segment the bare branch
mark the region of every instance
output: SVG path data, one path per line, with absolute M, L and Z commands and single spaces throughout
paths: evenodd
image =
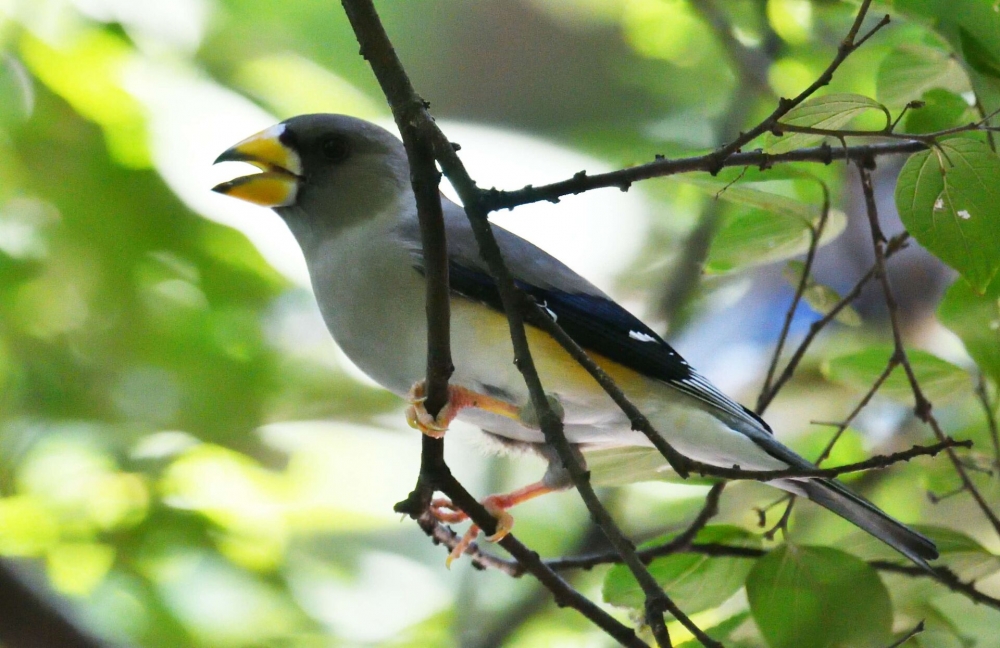
M 929 446 L 916 445 L 907 450 L 886 455 L 877 455 L 863 461 L 831 468 L 800 469 L 796 468 L 766 471 L 756 470 L 744 470 L 737 468 L 725 468 L 693 462 L 692 471 L 702 476 L 717 477 L 732 480 L 772 481 L 777 479 L 798 478 L 832 478 L 845 474 L 883 468 L 921 456 L 935 456 L 942 451 L 949 452 L 955 447 L 972 447 L 972 440 L 957 441 L 947 436 L 942 442 Z
M 983 408 L 994 452 L 993 463 L 995 468 L 1000 469 L 1000 431 L 998 431 L 998 426 L 996 414 L 996 406 L 989 397 L 986 377 L 980 374 L 977 382 L 976 393 L 978 399 Z
M 872 159 L 858 165 L 875 254 L 876 274 L 880 281 L 889 315 L 894 342 L 895 354 L 905 371 L 913 393 L 916 416 L 929 425 L 940 442 L 944 442 L 951 438 L 944 433 L 932 412 L 932 405 L 923 393 L 906 352 L 898 319 L 898 308 L 887 275 L 885 265 L 885 239 L 880 227 L 870 168 L 875 167 Z M 964 487 L 971 495 L 998 535 L 1000 535 L 1000 520 L 972 482 L 964 465 L 952 447 L 946 447 L 945 451 Z
M 837 428 L 827 445 L 816 460 L 814 465 L 818 466 L 829 457 L 835 445 L 843 433 L 860 412 L 867 405 L 899 364 L 898 358 L 891 357 L 884 370 L 854 408 L 844 420 L 837 424 Z
M 858 40 L 857 36 L 869 10 L 872 0 L 863 0 L 852 26 L 838 48 L 836 55 L 821 75 L 808 87 L 792 99 L 780 99 L 776 108 L 769 116 L 753 128 L 742 134 L 734 140 L 711 154 L 712 164 L 709 170 L 713 175 L 721 169 L 729 157 L 762 134 L 772 131 L 779 120 L 791 110 L 805 101 L 821 88 L 829 84 L 834 74 L 846 58 L 879 30 L 889 23 L 889 16 L 885 15 L 869 32 Z
M 772 387 L 772 381 L 797 308 L 809 284 L 812 268 L 816 253 L 828 220 L 830 208 L 830 192 L 825 182 L 819 182 L 823 192 L 823 201 L 820 219 L 816 225 L 810 227 L 810 243 L 807 253 L 802 274 L 792 301 L 787 310 L 785 318 L 772 358 L 766 377 L 757 401 L 756 411 L 758 415 L 763 415 L 767 407 L 777 393 Z
M 929 578 L 952 591 L 961 594 L 973 602 L 1000 610 L 1000 599 L 988 595 L 975 588 L 975 583 L 962 581 L 956 574 L 946 567 L 934 567 L 929 571 L 919 566 L 884 560 L 872 560 L 867 563 L 876 570 L 903 575 L 913 578 Z M 766 556 L 769 550 L 752 547 L 737 546 L 714 543 L 693 543 L 687 547 L 677 550 L 672 553 L 695 553 L 708 556 L 756 559 Z M 617 556 L 611 552 L 604 552 L 591 555 L 547 561 L 549 565 L 560 571 L 571 569 L 588 569 L 605 564 L 614 564 L 618 562 Z M 652 547 L 640 553 L 644 558 L 651 555 L 650 560 L 659 556 L 660 547 Z
M 715 169 L 716 159 L 710 154 L 674 159 L 659 158 L 650 163 L 605 173 L 591 175 L 581 172 L 568 179 L 547 185 L 529 186 L 518 190 L 502 191 L 496 189 L 486 190 L 483 196 L 483 207 L 491 212 L 543 201 L 556 202 L 563 196 L 574 195 L 600 188 L 616 188 L 626 192 L 634 182 L 698 171 L 711 172 Z M 734 167 L 756 167 L 767 170 L 777 164 L 795 162 L 810 162 L 828 165 L 834 161 L 845 160 L 853 161 L 888 155 L 908 154 L 928 149 L 924 142 L 911 141 L 833 148 L 826 144 L 778 154 L 770 154 L 759 150 L 744 152 L 736 152 L 726 157 L 719 168 Z
M 838 314 L 852 302 L 859 297 L 863 289 L 876 274 L 876 266 L 874 265 L 837 304 L 825 315 L 813 323 L 806 335 L 795 351 L 782 373 L 772 386 L 768 398 L 763 402 L 768 403 L 773 397 L 793 375 L 806 352 L 819 333 L 836 318 Z M 905 248 L 910 235 L 905 232 L 889 240 L 884 253 L 886 260 L 901 250 Z
M 108 645 L 76 626 L 77 620 L 72 618 L 62 604 L 49 600 L 36 588 L 29 586 L 29 581 L 17 566 L 16 561 L 5 557 L 0 563 L 0 642 L 10 648 L 98 648 Z

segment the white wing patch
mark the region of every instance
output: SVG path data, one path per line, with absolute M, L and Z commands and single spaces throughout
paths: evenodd
M 542 301 L 538 306 L 543 310 L 549 315 L 553 322 L 558 322 L 558 317 L 556 313 L 548 307 L 547 301 Z
M 651 342 L 656 342 L 656 338 L 648 334 L 644 333 L 640 331 L 630 330 L 629 333 L 629 338 L 642 342 L 646 343 Z

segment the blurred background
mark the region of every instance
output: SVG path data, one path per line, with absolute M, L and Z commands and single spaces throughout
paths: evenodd
M 328 0 L 0 0 L 0 551 L 6 565 L 107 645 L 156 647 L 331 646 L 607 646 L 610 641 L 574 613 L 558 609 L 534 582 L 471 569 L 466 560 L 444 568 L 445 551 L 391 510 L 417 479 L 420 439 L 404 422 L 401 401 L 368 382 L 337 350 L 319 318 L 299 251 L 277 215 L 212 193 L 210 187 L 245 171 L 234 163 L 212 167 L 215 157 L 235 142 L 281 119 L 306 112 L 343 112 L 391 125 L 388 110 L 338 3 Z M 824 69 L 853 18 L 857 4 L 830 0 L 412 0 L 375 2 L 408 73 L 481 185 L 511 188 L 712 149 L 770 112 L 777 97 L 798 93 Z M 784 261 L 805 252 L 802 230 L 747 234 L 747 205 L 713 198 L 725 182 L 706 178 L 651 181 L 498 214 L 496 220 L 549 249 L 667 335 L 683 355 L 723 389 L 752 407 L 793 290 Z M 866 293 L 842 322 L 825 334 L 767 416 L 782 439 L 814 458 L 831 430 L 809 422 L 842 419 L 876 374 L 830 363 L 844 354 L 890 341 L 878 292 Z M 853 169 L 807 165 L 765 177 L 767 190 L 818 213 L 822 179 L 833 195 L 830 237 L 817 258 L 817 281 L 843 294 L 872 264 L 869 237 Z M 935 507 L 923 494 L 953 491 L 958 481 L 943 462 L 922 461 L 853 480 L 874 500 L 901 518 L 957 526 L 995 550 L 1000 548 L 964 496 Z M 933 60 L 946 69 L 935 82 L 891 98 L 878 85 L 884 61 L 908 43 L 937 53 L 948 48 L 919 22 L 894 13 L 893 24 L 844 64 L 829 91 L 878 96 L 895 110 L 933 87 L 960 97 L 970 81 L 947 55 Z M 964 369 L 972 366 L 959 340 L 936 322 L 933 311 L 953 276 L 915 244 L 891 263 L 910 342 Z M 613 489 L 631 467 L 611 456 L 604 493 L 623 526 L 638 540 L 682 528 L 703 501 L 706 487 L 655 481 Z M 575 493 L 562 493 L 518 507 L 516 534 L 546 557 L 601 546 Z M 850 461 L 931 438 L 909 415 L 905 389 L 897 387 L 868 407 L 838 447 L 833 461 Z M 536 480 L 545 466 L 536 458 L 487 457 L 472 430 L 456 425 L 447 440 L 448 461 L 464 484 L 479 496 Z M 948 377 L 932 394 L 947 431 L 989 443 L 967 373 Z M 758 532 L 756 512 L 775 496 L 755 483 L 728 487 L 719 519 Z M 791 526 L 800 541 L 853 542 L 849 526 L 800 504 Z M 960 617 L 969 636 L 999 621 L 996 613 L 942 593 L 937 613 Z M 880 205 L 890 234 L 900 231 L 891 198 L 900 160 L 884 160 L 878 172 Z M 707 607 L 699 621 L 708 624 L 747 607 L 743 592 Z M 604 570 L 570 575 L 585 593 L 600 600 Z M 816 313 L 803 304 L 793 324 L 793 341 L 801 338 Z M 991 501 L 999 500 L 995 483 L 978 474 Z M 745 646 L 762 645 L 749 628 Z

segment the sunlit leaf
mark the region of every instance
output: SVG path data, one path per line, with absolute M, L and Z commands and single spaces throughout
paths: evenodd
M 969 580 L 975 580 L 1000 571 L 1000 556 L 988 551 L 982 544 L 960 531 L 946 527 L 915 524 L 913 528 L 931 539 L 936 545 L 941 556 L 940 560 L 936 564 L 943 564 L 947 566 L 962 578 Z
M 761 189 L 751 183 L 728 183 L 700 174 L 694 176 L 679 178 L 675 180 L 697 187 L 714 198 L 742 206 L 760 209 L 792 219 L 797 219 L 804 224 L 816 221 L 821 213 L 819 208 L 791 197 Z
M 649 566 L 649 570 L 657 581 L 685 613 L 690 614 L 718 606 L 727 600 L 741 588 L 754 562 L 745 558 L 717 557 L 691 553 L 682 553 L 655 559 Z M 641 608 L 645 600 L 644 593 L 626 566 L 614 565 L 605 577 L 603 592 L 605 601 L 617 606 Z M 738 527 L 723 525 L 714 525 L 701 529 L 694 542 L 705 543 L 721 543 L 734 546 L 757 548 L 761 545 L 759 537 Z M 664 536 L 643 544 L 643 548 L 661 545 L 669 541 L 672 536 Z
M 969 121 L 970 107 L 963 97 L 944 89 L 936 88 L 925 93 L 922 97 L 923 107 L 909 110 L 906 116 L 903 130 L 908 133 L 930 133 L 958 126 Z
M 706 272 L 723 273 L 742 267 L 761 265 L 788 258 L 805 252 L 810 245 L 812 228 L 817 224 L 820 216 L 819 207 L 779 194 L 762 190 L 745 184 L 728 184 L 712 179 L 697 176 L 677 179 L 686 184 L 691 184 L 719 199 L 748 209 L 727 212 L 713 241 L 706 267 Z M 820 242 L 821 246 L 831 241 L 841 233 L 846 225 L 846 218 L 842 212 L 831 210 Z
M 928 45 L 917 43 L 906 43 L 897 47 L 884 58 L 878 70 L 876 95 L 880 101 L 890 106 L 900 108 L 909 102 L 921 99 L 927 91 L 937 88 L 943 89 L 959 94 L 970 90 L 969 80 L 960 63 L 945 51 Z
M 733 645 L 726 640 L 734 631 L 748 620 L 750 616 L 750 612 L 746 611 L 734 615 L 712 627 L 703 629 L 709 637 L 722 642 L 727 646 Z M 678 648 L 703 648 L 703 644 L 695 639 L 679 644 Z
M 972 387 L 969 375 L 960 368 L 925 351 L 909 348 L 907 355 L 924 394 L 933 402 L 948 400 L 968 391 Z M 892 347 L 876 346 L 857 352 L 833 358 L 824 362 L 821 367 L 824 374 L 829 380 L 861 390 L 869 389 L 885 369 L 892 354 Z M 905 372 L 901 366 L 895 369 L 879 390 L 879 394 L 907 403 L 913 403 L 913 393 Z
M 839 435 L 836 443 L 826 459 L 826 465 L 844 465 L 862 461 L 870 457 L 870 453 L 865 446 L 865 439 L 856 429 L 849 427 Z M 812 427 L 808 432 L 789 441 L 789 445 L 799 454 L 812 460 L 818 459 L 826 448 L 837 428 L 825 425 Z M 845 481 L 851 481 L 860 477 L 865 473 L 858 473 L 843 474 L 838 479 Z
M 1000 158 L 983 142 L 966 138 L 953 138 L 940 143 L 940 151 L 926 151 L 911 156 L 900 173 L 895 192 L 896 205 L 903 223 L 918 242 L 965 277 L 977 292 L 982 292 L 1000 267 L 1000 182 Z
M 1000 277 L 995 278 L 983 294 L 977 294 L 965 280 L 959 276 L 947 291 L 938 309 L 938 316 L 943 324 L 959 336 L 969 354 L 984 373 L 992 377 L 996 383 L 1000 385 Z
M 0 498 L 0 556 L 40 556 L 59 541 L 59 520 L 43 499 L 32 495 L 15 495 L 15 496 Z
M 21 44 L 24 60 L 31 70 L 55 92 L 68 101 L 81 114 L 101 125 L 104 130 L 109 149 L 120 163 L 137 168 L 148 166 L 150 162 L 143 111 L 137 100 L 123 89 L 125 67 L 131 55 L 131 49 L 122 39 L 102 30 L 90 29 L 79 37 L 56 48 L 39 39 L 26 35 Z
M 22 122 L 30 116 L 34 107 L 34 89 L 30 78 L 22 63 L 11 54 L 0 53 L 0 97 L 5 98 L 0 104 L 0 126 Z
M 50 550 L 47 556 L 46 565 L 48 576 L 53 586 L 62 593 L 74 596 L 87 596 L 99 585 L 113 565 L 116 553 L 113 547 L 103 543 L 89 542 L 70 542 L 60 544 Z
M 844 93 L 827 95 L 808 100 L 791 110 L 780 119 L 780 123 L 795 126 L 831 130 L 843 129 L 857 117 L 869 111 L 884 111 L 888 123 L 889 116 L 884 106 L 878 102 L 862 95 Z M 791 133 L 781 136 L 769 135 L 765 149 L 771 153 L 781 153 L 810 146 L 823 140 L 824 135 L 804 133 Z
M 841 300 L 841 296 L 831 287 L 818 283 L 810 276 L 807 282 L 802 297 L 816 312 L 824 315 L 828 314 Z M 799 287 L 805 267 L 802 261 L 792 260 L 787 262 L 782 274 L 785 279 L 795 288 Z M 859 326 L 862 322 L 859 314 L 852 306 L 848 305 L 839 311 L 835 318 L 836 321 L 849 326 Z
M 1000 571 L 1000 556 L 991 552 L 976 540 L 961 531 L 936 525 L 920 524 L 908 525 L 934 542 L 940 555 L 933 565 L 948 567 L 966 581 L 980 579 Z M 867 560 L 888 560 L 896 562 L 905 561 L 898 553 L 869 534 L 862 531 L 855 531 L 839 543 L 843 547 L 849 549 L 851 553 Z
M 811 243 L 811 229 L 804 223 L 767 212 L 751 210 L 728 214 L 713 242 L 706 265 L 706 272 L 715 273 L 729 272 L 741 268 L 767 264 L 804 253 Z M 832 211 L 820 244 L 825 244 L 836 238 L 846 225 L 846 218 L 842 212 Z
M 875 571 L 865 562 L 849 554 L 827 547 L 784 545 L 755 563 L 746 580 L 747 593 L 754 619 L 771 648 L 828 648 L 836 646 L 849 646 L 860 648 L 885 646 L 891 636 L 893 614 L 888 592 Z

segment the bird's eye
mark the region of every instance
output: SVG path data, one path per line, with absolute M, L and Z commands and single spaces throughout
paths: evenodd
M 340 136 L 334 136 L 325 140 L 322 144 L 322 151 L 325 158 L 330 161 L 336 163 L 342 162 L 348 158 L 351 152 L 350 142 L 347 138 Z

